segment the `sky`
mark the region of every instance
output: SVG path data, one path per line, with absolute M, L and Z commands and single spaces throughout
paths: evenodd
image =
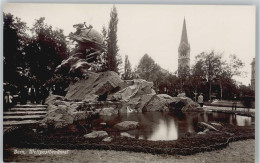
M 178 47 L 180 42 L 183 23 L 185 17 L 189 44 L 190 42 L 190 55 L 191 65 L 195 64 L 195 56 L 203 52 L 209 52 L 213 50 L 217 53 L 222 53 L 224 59 L 228 59 L 229 54 L 235 54 L 246 64 L 242 70 L 246 72 L 247 76 L 243 78 L 241 77 L 234 77 L 239 82 L 248 85 L 251 79 L 251 63 L 255 55 L 255 6 L 211 5 L 146 5 L 115 4 L 118 14 L 118 44 L 123 61 L 125 55 L 128 55 L 133 68 L 137 66 L 142 56 L 147 53 L 150 56 L 163 68 L 173 73 L 177 70 L 178 64 Z M 103 26 L 108 27 L 108 23 L 110 19 L 110 14 L 113 4 L 30 4 L 6 3 L 3 7 L 3 12 L 12 14 L 20 18 L 31 28 L 35 20 L 41 17 L 45 17 L 45 23 L 64 30 L 65 35 L 75 31 L 72 25 L 85 22 L 92 25 L 94 29 L 101 32 Z

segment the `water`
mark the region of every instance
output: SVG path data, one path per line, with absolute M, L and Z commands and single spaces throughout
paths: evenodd
M 139 139 L 154 140 L 175 140 L 179 138 L 184 136 L 188 132 L 196 132 L 196 127 L 198 122 L 223 122 L 228 123 L 239 126 L 247 126 L 251 125 L 251 117 L 229 114 L 212 112 L 208 113 L 205 112 L 201 113 L 196 113 L 192 112 L 188 113 L 181 113 L 177 115 L 173 113 L 165 112 L 146 112 L 144 113 L 137 113 L 121 114 L 113 116 L 105 116 L 101 117 L 101 120 L 107 123 L 111 128 L 115 124 L 124 121 L 136 121 L 140 123 L 141 127 L 140 129 L 128 131 L 123 133 L 131 137 Z

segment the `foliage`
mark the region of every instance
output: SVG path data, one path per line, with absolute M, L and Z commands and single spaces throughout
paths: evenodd
M 19 73 L 17 72 L 17 68 L 20 67 L 24 67 L 27 65 L 24 61 L 24 56 L 25 56 L 24 52 L 24 48 L 26 45 L 28 41 L 28 34 L 27 36 L 26 31 L 28 28 L 25 22 L 21 21 L 21 19 L 17 17 L 14 17 L 12 14 L 8 13 L 4 13 L 3 16 L 3 56 L 4 62 L 3 60 L 4 66 L 4 82 L 6 82 L 15 83 L 19 77 Z
M 113 6 L 113 7 L 110 14 L 110 19 L 109 26 L 107 34 L 107 39 L 105 36 L 105 38 L 107 41 L 107 50 L 105 54 L 105 62 L 106 62 L 105 66 L 107 70 L 112 71 L 119 73 L 119 67 L 122 62 L 122 60 L 119 53 L 118 54 L 119 49 L 117 43 L 117 32 L 118 16 L 117 11 L 115 6 Z M 103 35 L 106 34 L 105 30 L 102 31 Z
M 157 93 L 161 93 L 168 94 L 173 96 L 177 96 L 177 90 L 179 89 L 179 85 L 178 84 L 179 80 L 176 75 L 174 75 L 167 71 L 162 68 L 157 64 L 155 62 L 148 54 L 145 54 L 141 59 L 137 67 L 134 72 L 134 77 L 136 78 L 140 78 L 154 83 L 154 88 Z
M 222 69 L 221 70 L 222 62 L 221 63 L 222 56 L 219 54 L 215 54 L 214 50 L 209 53 L 203 52 L 195 57 L 197 61 L 195 67 L 198 68 L 198 67 L 201 68 L 194 71 L 197 72 L 198 72 L 202 79 L 206 79 L 206 80 L 209 84 L 209 98 L 211 101 L 211 94 L 212 84 L 213 80 L 217 78 L 220 74 Z M 197 65 L 198 64 L 200 65 Z
M 136 73 L 139 77 L 139 78 L 149 81 L 156 81 L 157 78 L 158 80 L 158 73 L 160 73 L 160 69 L 161 69 L 159 65 L 157 65 L 153 59 L 147 54 L 145 54 L 141 59 L 137 67 L 137 69 Z
M 226 60 L 224 67 L 225 65 L 224 69 L 225 77 L 226 75 L 228 79 L 229 77 L 230 79 L 235 76 L 244 76 L 245 72 L 241 71 L 241 67 L 242 68 L 244 67 L 244 63 L 234 54 L 230 54 L 232 55 L 229 55 L 229 59 L 228 63 Z
M 133 75 L 132 71 L 131 64 L 128 58 L 128 54 L 127 56 L 126 54 L 125 59 L 124 71 L 123 75 L 122 75 L 124 80 L 128 80 L 133 79 Z
M 60 64 L 62 60 L 68 57 L 68 52 L 65 37 L 63 33 L 63 30 L 59 29 L 52 29 L 52 26 L 48 25 L 44 22 L 45 18 L 42 17 L 35 21 L 35 22 L 32 29 L 31 30 L 34 34 L 31 40 L 29 45 L 27 46 L 25 51 L 26 53 L 26 58 L 30 68 L 31 73 L 36 76 L 39 80 L 44 81 L 48 79 L 52 76 L 54 72 L 56 67 Z

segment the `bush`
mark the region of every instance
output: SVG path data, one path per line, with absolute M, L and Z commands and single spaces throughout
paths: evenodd
M 253 96 L 245 96 L 241 98 L 241 100 L 243 104 L 246 108 L 254 108 L 255 106 L 254 107 L 255 97 Z

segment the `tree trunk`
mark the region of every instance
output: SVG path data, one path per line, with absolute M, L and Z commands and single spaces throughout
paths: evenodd
M 221 96 L 220 100 L 222 101 L 223 93 L 222 82 L 220 80 L 220 86 Z
M 209 99 L 211 102 L 211 79 L 209 82 Z

